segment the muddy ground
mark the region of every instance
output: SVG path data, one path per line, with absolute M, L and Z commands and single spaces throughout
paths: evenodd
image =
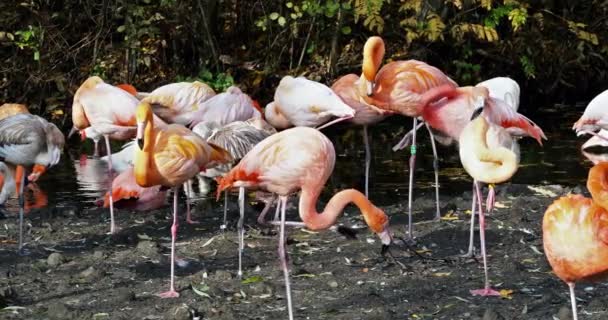
M 178 299 L 160 299 L 153 295 L 168 288 L 170 211 L 168 207 L 146 213 L 119 210 L 117 215 L 120 231 L 112 236 L 105 234 L 109 230 L 107 210 L 75 203 L 33 212 L 28 215 L 27 241 L 31 256 L 16 256 L 17 221 L 12 213 L 2 220 L 0 256 L 0 319 L 286 319 L 283 278 L 277 257 L 277 234 L 275 229 L 257 226 L 255 219 L 259 205 L 249 204 L 246 225 L 246 244 L 243 279 L 237 278 L 236 204 L 231 204 L 229 231 L 220 232 L 222 202 L 202 201 L 195 204 L 195 216 L 202 219 L 201 225 L 188 225 L 182 220 L 179 231 L 177 254 L 184 262 L 177 269 L 177 288 L 181 295 Z M 487 233 L 491 282 L 496 289 L 513 290 L 504 297 L 472 297 L 468 290 L 481 288 L 484 279 L 481 259 L 466 259 L 457 257 L 467 249 L 471 193 L 442 198 L 444 216 L 452 211 L 445 221 L 433 222 L 433 194 L 419 195 L 414 204 L 418 256 L 411 251 L 394 248 L 392 252 L 405 269 L 380 255 L 380 242 L 366 229 L 356 208 L 349 206 L 339 223 L 359 229 L 357 239 L 351 240 L 334 231 L 316 233 L 290 229 L 288 244 L 296 319 L 570 319 L 569 298 L 566 285 L 553 275 L 542 251 L 541 221 L 543 212 L 556 195 L 563 195 L 573 189 L 546 185 L 538 192 L 525 185 L 504 185 L 499 189 L 497 210 L 489 217 Z M 608 285 L 600 284 L 578 284 L 579 314 L 580 319 L 608 319 Z M 391 217 L 392 231 L 403 236 L 406 220 L 406 196 L 394 205 L 383 207 Z M 298 217 L 293 199 L 287 215 L 293 220 Z

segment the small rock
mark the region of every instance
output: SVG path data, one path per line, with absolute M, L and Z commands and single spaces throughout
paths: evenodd
M 333 288 L 337 288 L 338 286 L 338 285 L 337 281 L 333 280 L 330 280 L 328 283 L 329 287 Z
M 104 254 L 103 251 L 99 250 L 96 250 L 93 255 L 93 258 L 99 260 L 99 259 L 103 259 L 104 258 Z
M 263 282 L 256 282 L 258 283 L 254 283 L 250 284 L 249 289 L 249 294 L 254 295 L 259 295 L 268 294 L 272 295 L 273 293 L 273 288 L 267 284 Z
M 190 308 L 185 304 L 181 304 L 181 305 L 171 308 L 167 313 L 167 319 L 172 320 L 189 320 L 191 319 L 191 315 Z
M 70 311 L 63 303 L 57 302 L 55 303 L 49 304 L 47 311 L 47 316 L 51 319 L 60 319 L 62 320 L 73 319 L 73 315 Z
M 64 261 L 65 263 L 65 259 L 62 254 L 55 252 L 49 255 L 47 259 L 47 264 L 52 267 L 55 267 L 61 265 Z
M 230 280 L 232 279 L 232 275 L 230 272 L 223 270 L 217 270 L 214 275 L 215 280 Z
M 137 245 L 137 250 L 141 253 L 147 256 L 153 256 L 158 254 L 158 246 L 155 242 L 144 240 L 146 241 L 140 241 Z
M 102 278 L 103 275 L 101 271 L 98 270 L 91 266 L 91 267 L 88 268 L 82 271 L 79 275 L 79 277 L 89 281 L 93 281 Z
M 559 320 L 573 320 L 572 315 L 570 307 L 569 307 L 564 306 L 560 308 L 556 316 Z

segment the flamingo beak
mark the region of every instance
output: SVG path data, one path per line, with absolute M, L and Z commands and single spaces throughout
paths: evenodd
M 78 131 L 79 130 L 75 127 L 72 127 L 72 128 L 69 133 L 67 137 L 69 139 L 72 135 Z
M 483 106 L 478 108 L 473 112 L 473 113 L 471 117 L 470 121 L 473 121 L 474 120 L 482 114 L 483 110 Z
M 387 227 L 384 228 L 384 230 L 377 234 L 381 240 L 381 241 L 383 245 L 383 251 L 385 246 L 388 247 L 393 241 L 392 236 L 390 232 L 390 230 L 387 225 Z
M 145 123 L 143 122 L 138 122 L 137 125 L 137 132 L 136 137 L 137 143 L 140 149 L 143 150 L 144 146 L 144 135 Z
M 373 91 L 375 87 L 375 81 L 366 81 L 367 88 L 366 89 L 367 96 L 371 96 L 373 95 Z

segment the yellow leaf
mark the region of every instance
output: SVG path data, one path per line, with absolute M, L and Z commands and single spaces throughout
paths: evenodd
M 428 253 L 433 252 L 431 250 L 427 249 L 419 249 L 421 250 L 416 250 L 417 253 L 420 254 Z
M 501 208 L 499 209 L 506 208 L 510 207 L 500 202 L 496 201 L 494 204 L 495 209 L 496 208 Z
M 499 291 L 501 298 L 510 299 L 512 299 L 512 296 L 511 296 L 514 291 L 512 290 L 506 289 L 502 289 Z
M 434 273 L 433 276 L 438 277 L 446 277 L 452 274 L 450 273 L 452 272 L 436 272 L 438 273 Z
M 441 216 L 441 220 L 449 221 L 458 220 L 459 220 L 459 218 L 455 213 L 454 211 L 451 211 L 442 217 Z

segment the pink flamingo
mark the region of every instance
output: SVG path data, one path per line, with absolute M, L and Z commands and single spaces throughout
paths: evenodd
M 601 129 L 608 129 L 608 113 L 605 107 L 608 103 L 608 90 L 601 93 L 591 100 L 581 117 L 577 120 L 573 126 L 573 128 L 578 135 L 588 134 L 597 136 L 600 138 L 608 141 L 608 137 L 595 133 Z
M 364 102 L 360 97 L 357 87 L 357 82 L 361 78 L 355 74 L 348 74 L 340 78 L 332 85 L 331 89 L 335 91 L 338 96 L 348 105 L 355 110 L 355 117 L 347 121 L 363 127 L 363 136 L 365 147 L 366 156 L 365 157 L 365 193 L 366 197 L 369 197 L 369 173 L 371 158 L 371 152 L 369 143 L 368 126 L 373 125 L 383 120 L 391 114 L 391 113 Z
M 479 201 L 479 216 L 481 251 L 483 259 L 485 280 L 485 285 L 484 289 L 470 291 L 474 295 L 490 296 L 501 295 L 496 291 L 491 289 L 488 278 L 487 261 L 485 242 L 485 217 L 482 204 L 483 198 L 479 186 L 479 182 L 491 184 L 489 189 L 493 190 L 493 184 L 506 181 L 512 177 L 518 169 L 519 157 L 512 149 L 515 142 L 505 129 L 486 120 L 480 109 L 473 114 L 473 120 L 466 125 L 459 138 L 460 156 L 463 167 L 474 180 L 475 192 Z
M 415 60 L 395 61 L 389 63 L 380 68 L 385 52 L 385 46 L 382 38 L 375 36 L 368 39 L 364 46 L 362 72 L 360 79 L 357 83 L 359 98 L 367 104 L 394 113 L 398 113 L 413 118 L 413 133 L 411 137 L 409 168 L 408 213 L 408 237 L 413 240 L 412 227 L 412 204 L 414 171 L 416 155 L 416 132 L 419 127 L 418 118 L 428 104 L 453 94 L 457 84 L 451 79 L 438 69 L 423 62 Z M 427 125 L 427 130 L 431 137 L 434 159 L 436 199 L 436 219 L 440 217 L 439 203 L 438 166 L 437 154 L 433 134 Z M 405 144 L 405 136 L 400 144 Z
M 197 111 L 204 102 L 215 96 L 215 92 L 211 87 L 204 83 L 197 81 L 192 82 L 181 82 L 168 84 L 160 87 L 149 93 L 142 101 L 149 103 L 152 107 L 155 114 L 168 123 L 177 123 L 185 125 L 189 124 L 190 120 L 181 116 L 196 111 Z
M 301 77 L 284 76 L 280 82 L 275 92 L 274 98 L 274 102 L 268 104 L 265 110 L 265 116 L 267 121 L 277 129 L 284 129 L 293 126 L 317 127 L 320 129 L 331 125 L 341 121 L 350 119 L 354 117 L 355 111 L 341 100 L 338 95 L 328 87 L 321 83 Z M 338 118 L 331 121 L 332 118 Z
M 359 191 L 352 189 L 344 190 L 334 195 L 320 214 L 316 210 L 316 203 L 325 183 L 333 171 L 335 160 L 335 153 L 333 145 L 330 140 L 317 130 L 307 127 L 295 127 L 272 135 L 258 144 L 223 178 L 219 178 L 218 196 L 222 191 L 232 187 L 239 187 L 239 198 L 241 205 L 241 215 L 243 215 L 244 188 L 260 189 L 279 194 L 281 211 L 280 234 L 278 250 L 285 280 L 289 319 L 293 319 L 290 286 L 285 246 L 285 215 L 287 196 L 292 193 L 301 190 L 299 205 L 299 213 L 304 225 L 311 230 L 324 230 L 334 225 L 338 217 L 346 205 L 352 202 L 359 208 L 370 229 L 378 235 L 384 245 L 389 245 L 392 240 L 388 225 L 388 218 L 383 211 L 375 206 Z
M 113 170 L 110 143 L 110 138 L 117 140 L 127 140 L 135 137 L 136 133 L 135 110 L 140 101 L 128 92 L 124 90 L 106 83 L 100 77 L 94 76 L 87 79 L 79 88 L 75 93 L 72 108 L 72 119 L 74 127 L 71 133 L 91 127 L 97 132 L 104 136 L 108 155 L 108 166 L 111 176 Z M 111 198 L 112 188 L 110 185 L 110 216 L 111 220 L 110 233 L 114 233 L 115 229 L 113 203 Z M 155 116 L 154 119 L 155 125 L 161 127 L 166 126 L 164 122 Z
M 160 185 L 149 187 L 142 187 L 136 183 L 134 171 L 133 167 L 131 166 L 119 174 L 112 182 L 112 199 L 115 205 L 123 203 L 125 207 L 132 207 L 138 210 L 144 211 L 156 209 L 164 205 L 166 197 L 166 191 L 161 189 Z M 107 192 L 100 203 L 105 207 L 109 207 L 110 196 Z M 186 219 L 191 221 L 190 216 Z

